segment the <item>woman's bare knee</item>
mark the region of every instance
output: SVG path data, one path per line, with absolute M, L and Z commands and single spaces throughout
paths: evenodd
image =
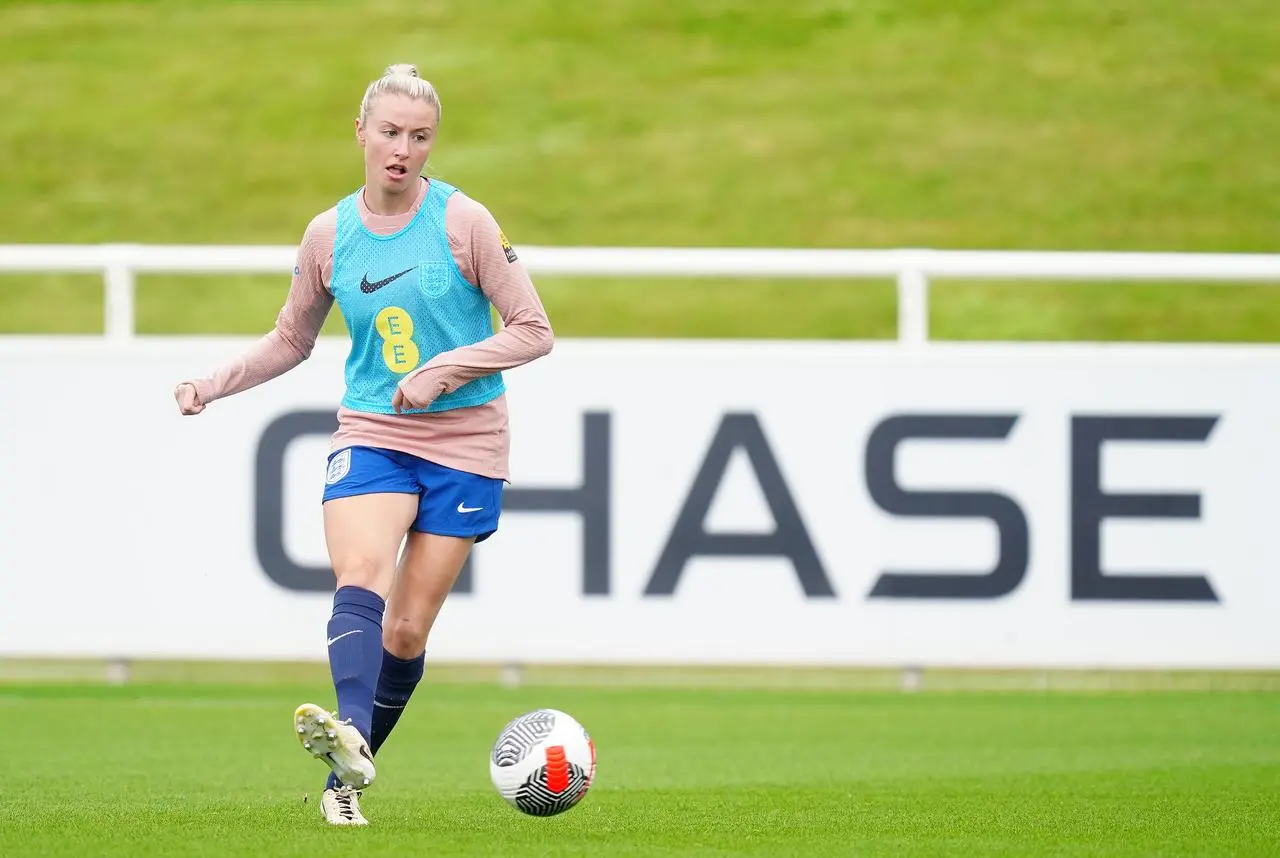
M 331 563 L 335 576 L 337 587 L 354 586 L 374 591 L 384 595 L 387 588 L 387 582 L 391 579 L 393 566 L 386 558 L 379 558 L 369 555 L 354 554 L 346 557 L 331 557 Z
M 408 536 L 403 556 L 388 598 L 388 606 L 384 621 L 384 645 L 391 654 L 401 658 L 412 658 L 422 652 L 435 621 L 474 543 L 471 539 L 441 536 L 412 531 Z
M 423 617 L 389 615 L 384 618 L 383 635 L 383 645 L 387 651 L 398 658 L 405 659 L 414 658 L 424 651 L 431 624 Z
M 338 587 L 353 586 L 368 589 L 385 597 L 390 588 L 401 543 L 417 511 L 417 496 L 406 494 L 381 493 L 329 500 L 324 506 L 325 539 Z

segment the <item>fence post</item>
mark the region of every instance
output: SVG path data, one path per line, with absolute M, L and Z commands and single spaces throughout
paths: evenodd
M 898 341 L 905 345 L 921 345 L 927 342 L 929 337 L 928 286 L 927 278 L 921 270 L 914 268 L 905 268 L 899 272 L 897 280 L 898 314 Z
M 107 339 L 117 341 L 127 341 L 133 338 L 135 331 L 135 277 L 126 257 L 126 251 L 122 248 L 118 248 L 110 256 L 105 267 L 104 332 Z

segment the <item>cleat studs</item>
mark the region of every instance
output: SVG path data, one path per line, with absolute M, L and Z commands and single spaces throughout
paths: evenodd
M 336 738 L 336 734 L 335 731 L 330 730 L 326 732 L 327 738 L 332 739 Z
M 305 727 L 301 725 L 297 725 L 297 731 L 300 735 L 305 733 Z
M 304 742 L 303 746 L 305 750 L 311 750 L 312 746 L 310 742 L 308 741 L 309 742 Z

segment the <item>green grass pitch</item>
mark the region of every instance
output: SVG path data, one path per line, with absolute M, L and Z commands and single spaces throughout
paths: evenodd
M 338 831 L 323 824 L 316 804 L 325 769 L 299 749 L 291 728 L 292 710 L 302 700 L 325 702 L 332 693 L 320 667 L 302 677 L 249 681 L 163 681 L 111 686 L 84 682 L 0 683 L 0 714 L 7 737 L 0 777 L 0 856 L 312 856 L 338 853 L 452 856 L 1096 856 L 1273 855 L 1280 840 L 1280 700 L 1266 682 L 1249 690 L 899 691 L 722 681 L 709 672 L 686 685 L 607 683 L 607 670 L 586 682 L 538 682 L 507 689 L 495 683 L 428 678 L 380 756 L 380 777 L 363 802 L 371 828 Z M 582 804 L 560 817 L 525 818 L 502 802 L 488 782 L 487 752 L 498 730 L 511 716 L 538 706 L 560 707 L 584 721 L 600 754 L 597 781 Z

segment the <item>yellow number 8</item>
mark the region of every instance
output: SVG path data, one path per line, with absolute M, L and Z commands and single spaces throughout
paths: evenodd
M 390 306 L 379 312 L 375 321 L 375 327 L 383 342 L 382 353 L 385 364 L 393 373 L 404 374 L 416 368 L 420 356 L 418 348 L 412 339 L 414 328 L 412 317 L 402 308 Z

